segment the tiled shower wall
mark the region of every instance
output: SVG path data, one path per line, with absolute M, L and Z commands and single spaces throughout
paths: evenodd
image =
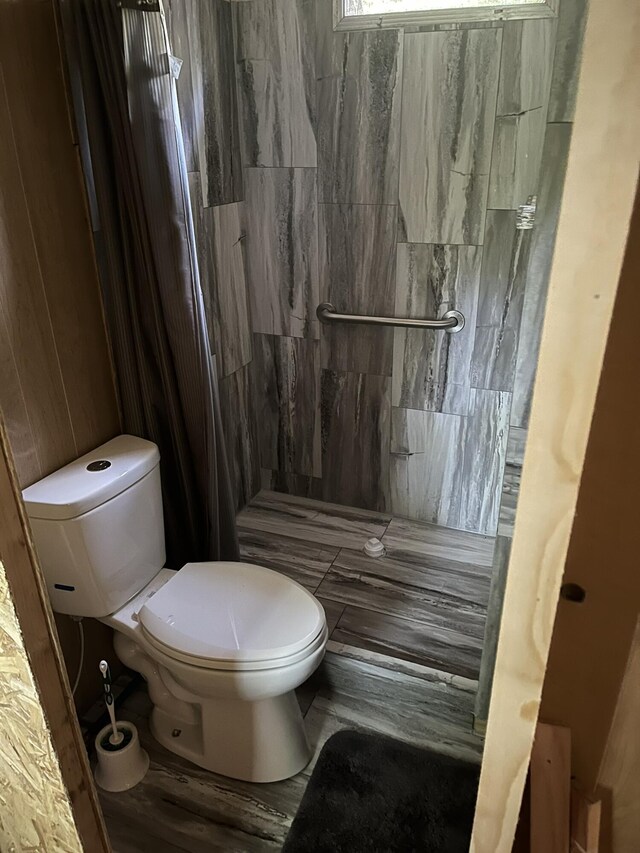
M 481 26 L 333 33 L 330 0 L 253 0 L 235 5 L 220 0 L 171 0 L 170 21 L 175 53 L 186 60 L 178 84 L 187 145 L 202 275 L 219 376 L 225 427 L 239 507 L 262 485 L 491 534 L 496 531 L 509 428 L 526 428 L 559 194 L 568 144 L 579 28 L 585 0 L 562 0 L 560 20 L 516 21 Z M 436 317 L 452 306 L 464 312 L 468 324 L 461 334 L 320 326 L 314 314 L 320 301 L 332 301 L 341 312 Z M 536 191 L 540 199 L 534 231 L 515 231 L 515 209 Z M 234 35 L 237 91 L 232 82 Z
M 587 8 L 587 0 L 561 0 L 550 100 L 539 184 L 539 203 L 536 226 L 531 235 L 526 286 L 519 337 L 515 387 L 525 391 L 514 396 L 508 440 L 491 584 L 475 713 L 476 723 L 481 728 L 488 716 L 499 632 L 527 433 L 532 388 L 538 358 L 539 340 L 558 221 L 573 118 L 583 34 Z
M 234 38 L 232 5 L 222 0 L 165 0 L 165 10 L 173 53 L 184 61 L 177 84 L 201 277 L 211 341 L 211 352 L 215 355 L 220 392 L 221 408 L 236 503 L 239 509 L 258 491 L 260 477 L 252 397 L 250 393 L 250 374 L 253 344 L 249 317 L 243 244 L 245 232 L 245 209 L 235 77 Z
M 236 46 L 247 213 L 246 257 L 254 342 L 253 376 L 263 483 L 276 488 L 490 534 L 496 533 L 509 428 L 525 429 L 560 187 L 565 161 L 574 77 L 573 30 L 583 0 L 562 0 L 562 18 L 510 22 L 489 26 L 333 33 L 330 0 L 255 0 L 238 5 Z M 339 311 L 406 316 L 438 316 L 452 306 L 466 314 L 467 327 L 456 336 L 435 332 L 319 326 L 314 310 L 321 301 L 331 301 Z M 537 192 L 540 210 L 535 231 L 516 231 L 516 208 Z

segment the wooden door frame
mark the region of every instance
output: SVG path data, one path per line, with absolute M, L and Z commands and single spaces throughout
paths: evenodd
M 563 571 L 566 558 L 595 401 L 635 197 L 640 155 L 640 5 L 635 0 L 591 0 L 586 28 L 577 105 L 551 275 L 504 604 L 471 847 L 472 853 L 509 853 L 512 848 L 532 746 Z
M 12 457 L 5 425 L 0 415 L 0 556 L 15 609 L 53 747 L 57 757 L 63 781 L 69 796 L 75 827 L 83 848 L 88 853 L 112 853 L 77 716 L 43 575 L 37 559 Z M 19 701 L 20 697 L 15 695 L 11 701 Z
M 640 7 L 635 0 L 591 0 L 586 30 L 580 86 L 551 279 L 506 591 L 471 848 L 474 853 L 509 853 L 513 841 L 532 744 L 559 591 L 577 497 L 595 399 L 632 210 L 637 175 L 640 132 L 640 56 L 636 50 L 640 33 Z M 78 723 L 43 578 L 34 550 L 4 426 L 0 423 L 0 550 L 45 715 L 71 801 L 77 829 L 86 851 L 107 853 L 111 850 Z

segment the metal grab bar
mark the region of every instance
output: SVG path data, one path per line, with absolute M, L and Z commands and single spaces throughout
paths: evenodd
M 449 310 L 439 319 L 400 318 L 392 317 L 381 317 L 365 315 L 345 314 L 337 313 L 334 306 L 329 302 L 319 304 L 316 311 L 318 319 L 324 323 L 337 323 L 416 328 L 443 330 L 449 333 L 455 333 L 461 331 L 465 325 L 465 316 L 457 310 Z

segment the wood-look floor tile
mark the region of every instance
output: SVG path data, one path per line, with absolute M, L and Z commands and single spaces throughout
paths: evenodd
M 129 791 L 115 794 L 100 791 L 100 798 L 110 832 L 138 842 L 138 851 L 148 850 L 151 839 L 155 853 L 172 853 L 173 849 L 205 853 L 212 851 L 232 851 L 236 853 L 254 853 L 280 849 L 287 830 L 305 788 L 306 778 L 300 775 L 284 782 L 265 785 L 253 785 L 217 775 L 196 766 L 160 746 L 150 734 L 146 720 L 134 719 L 143 746 L 149 754 L 151 761 L 149 770 L 143 781 Z M 121 819 L 126 823 L 126 831 L 117 828 Z M 128 718 L 126 710 L 121 716 Z
M 460 530 L 449 529 L 436 525 L 399 518 L 393 518 L 383 538 L 383 543 L 389 556 L 394 556 L 400 553 L 417 554 L 485 567 L 491 567 L 495 540 L 491 537 Z
M 236 518 L 240 530 L 268 532 L 327 546 L 347 547 L 357 549 L 363 547 L 367 538 L 383 536 L 391 517 L 346 507 L 327 506 L 321 502 L 274 493 L 262 492 Z
M 464 631 L 446 627 L 447 619 L 442 617 L 442 612 L 432 611 L 429 622 L 417 621 L 348 605 L 332 634 L 332 640 L 360 647 L 386 655 L 411 661 L 474 679 L 478 677 L 482 650 L 482 640 L 484 632 L 484 617 L 474 617 L 473 637 L 466 625 Z
M 325 741 L 334 732 L 344 728 L 354 728 L 374 731 L 416 744 L 473 761 L 479 761 L 483 742 L 472 733 L 472 717 L 476 683 L 465 678 L 453 676 L 422 667 L 411 669 L 412 665 L 371 653 L 358 654 L 357 648 L 351 651 L 343 648 L 340 654 L 329 652 L 325 659 L 327 678 L 326 686 L 321 687 L 306 717 L 307 728 L 311 741 L 315 745 Z
M 240 555 L 244 561 L 276 570 L 296 581 L 312 592 L 315 591 L 340 550 L 336 547 L 329 547 L 318 544 L 263 531 L 239 529 Z
M 404 661 L 390 659 L 372 652 L 331 643 L 318 679 L 317 690 L 305 720 L 313 754 L 310 764 L 292 779 L 266 785 L 244 783 L 205 771 L 164 749 L 150 735 L 146 718 L 138 712 L 148 713 L 149 701 L 144 689 L 128 699 L 119 715 L 137 724 L 142 744 L 152 759 L 149 770 L 142 782 L 129 791 L 115 794 L 100 791 L 100 798 L 115 853 L 139 853 L 153 848 L 154 853 L 211 853 L 263 853 L 280 850 L 322 746 L 330 735 L 346 727 L 374 731 L 473 761 L 480 760 L 482 741 L 471 733 L 475 682 Z
M 399 558 L 387 557 L 373 559 L 364 554 L 343 549 L 325 576 L 317 591 L 318 595 L 346 604 L 355 605 L 394 616 L 398 616 L 470 633 L 473 636 L 482 637 L 490 581 L 489 570 L 479 567 L 473 572 L 459 573 L 455 571 L 456 562 L 442 564 L 436 568 L 429 566 L 421 555 L 403 555 Z
M 322 605 L 325 611 L 329 634 L 331 634 L 336 626 L 345 608 L 345 604 L 323 597 L 316 593 L 316 598 Z

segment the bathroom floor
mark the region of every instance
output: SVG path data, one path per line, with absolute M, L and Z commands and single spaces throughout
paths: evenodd
M 313 751 L 312 763 L 293 779 L 267 785 L 243 783 L 200 770 L 157 744 L 148 731 L 149 698 L 143 689 L 127 699 L 119 713 L 136 724 L 152 762 L 146 778 L 130 792 L 99 795 L 115 853 L 173 853 L 177 851 L 247 853 L 280 850 L 320 750 L 327 738 L 342 728 L 369 729 L 474 761 L 480 761 L 482 740 L 471 731 L 493 544 L 489 538 L 358 510 L 262 491 L 238 517 L 243 559 L 276 568 L 305 585 L 323 602 L 332 631 L 324 662 L 316 674 L 297 692 Z M 360 553 L 365 540 L 374 536 L 383 539 L 386 555 L 374 560 Z
M 242 559 L 282 571 L 314 593 L 325 607 L 332 640 L 467 677 L 478 678 L 494 544 L 494 538 L 380 514 L 262 490 L 238 517 Z M 371 537 L 382 539 L 386 555 L 376 559 L 363 554 L 364 543 Z

